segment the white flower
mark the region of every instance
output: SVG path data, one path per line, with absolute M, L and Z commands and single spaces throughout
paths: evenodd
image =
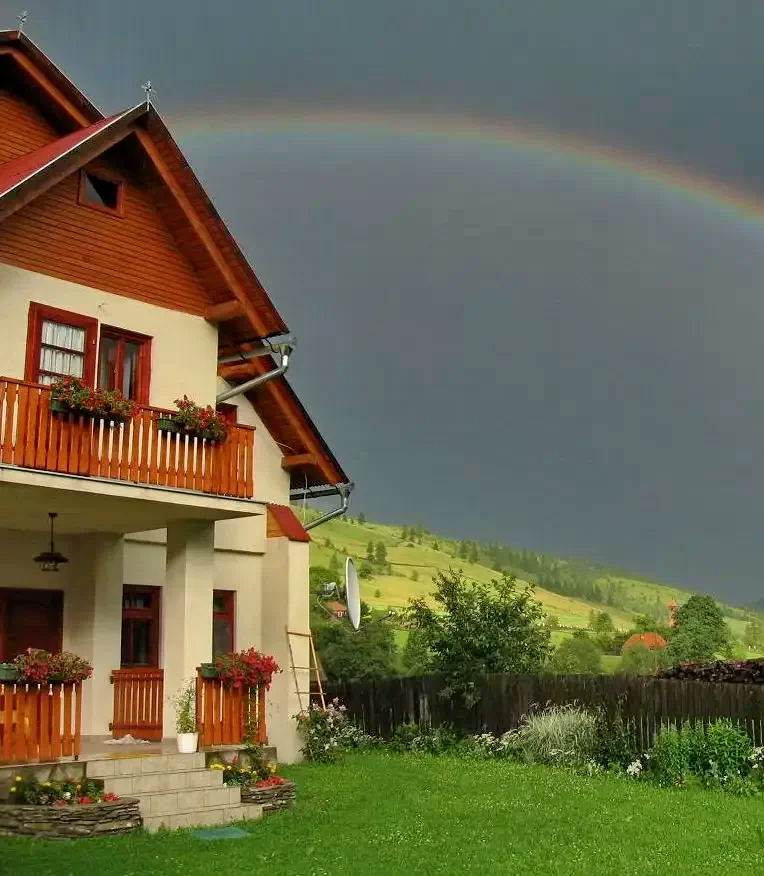
M 64 792 L 63 797 L 65 799 L 70 799 L 72 795 L 71 792 L 67 792 Z
M 636 778 L 641 774 L 643 768 L 640 759 L 633 761 L 626 769 L 627 774 L 631 777 Z

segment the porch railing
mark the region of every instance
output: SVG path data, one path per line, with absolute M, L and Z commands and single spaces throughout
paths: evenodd
M 114 687 L 114 703 L 113 720 L 110 725 L 113 737 L 118 738 L 129 734 L 138 739 L 161 740 L 163 732 L 164 669 L 129 668 L 112 671 L 110 679 Z
M 82 703 L 82 682 L 42 684 L 26 684 L 18 682 L 0 682 L 0 763 L 18 763 L 41 762 L 67 757 L 79 758 L 81 743 Z
M 256 743 L 264 745 L 268 742 L 265 708 L 266 696 L 265 686 L 249 688 L 229 688 L 219 679 L 204 678 L 199 672 L 196 682 L 196 711 L 200 747 L 243 744 L 247 738 L 248 724 Z
M 225 442 L 217 443 L 188 435 L 159 431 L 156 420 L 169 412 L 144 406 L 136 417 L 123 424 L 69 413 L 53 413 L 50 409 L 51 389 L 41 385 L 0 377 L 0 462 L 39 470 L 105 478 L 145 485 L 181 488 L 212 494 L 250 499 L 254 494 L 254 427 L 231 424 Z

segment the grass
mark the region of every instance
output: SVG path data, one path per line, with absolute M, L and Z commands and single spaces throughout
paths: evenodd
M 368 876 L 406 874 L 562 874 L 566 876 L 610 874 L 732 874 L 747 876 L 764 872 L 764 845 L 759 833 L 763 809 L 759 799 L 739 799 L 713 792 L 664 790 L 623 779 L 580 777 L 562 770 L 497 761 L 477 761 L 373 753 L 354 756 L 339 766 L 304 765 L 287 771 L 298 783 L 298 808 L 251 825 L 252 839 L 202 843 L 184 832 L 79 841 L 70 843 L 3 839 L 1 872 L 40 876 L 88 873 L 133 876 L 148 874 L 266 874 L 272 876 L 364 873 Z

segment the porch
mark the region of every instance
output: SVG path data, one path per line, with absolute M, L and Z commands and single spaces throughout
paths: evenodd
M 112 736 L 82 736 L 83 686 L 81 682 L 40 684 L 0 681 L 0 765 L 40 765 L 93 760 L 105 760 L 177 754 L 176 739 L 162 736 L 163 669 L 138 671 L 117 669 L 111 676 L 114 683 Z M 266 692 L 264 687 L 245 690 L 229 688 L 218 679 L 204 678 L 198 670 L 196 681 L 196 708 L 199 751 L 216 752 L 241 749 L 251 733 L 253 742 L 265 746 L 268 742 L 266 719 Z M 139 741 L 133 743 L 121 742 L 128 735 Z

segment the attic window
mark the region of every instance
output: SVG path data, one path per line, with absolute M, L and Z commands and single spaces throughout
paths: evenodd
M 115 179 L 109 178 L 103 175 L 82 171 L 79 196 L 79 202 L 109 213 L 121 214 L 122 200 L 122 183 Z

